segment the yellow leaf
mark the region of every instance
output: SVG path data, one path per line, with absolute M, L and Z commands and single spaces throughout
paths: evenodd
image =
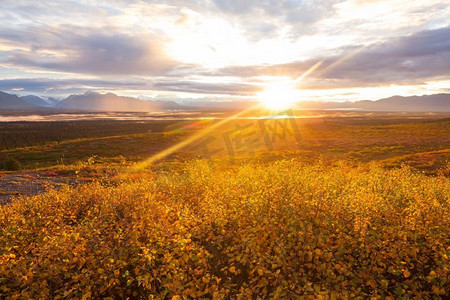
M 443 289 L 441 289 L 437 286 L 433 285 L 432 288 L 433 293 L 438 294 L 444 294 L 445 292 L 445 290 Z

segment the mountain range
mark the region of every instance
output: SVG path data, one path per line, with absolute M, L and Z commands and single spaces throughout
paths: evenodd
M 0 110 L 22 110 L 53 109 L 83 110 L 94 111 L 150 112 L 173 110 L 189 110 L 202 109 L 202 107 L 194 107 L 181 105 L 173 101 L 147 100 L 141 100 L 136 98 L 119 96 L 112 93 L 102 94 L 90 91 L 83 94 L 71 95 L 63 100 L 59 100 L 52 98 L 42 98 L 37 96 L 31 95 L 21 97 L 6 93 L 0 91 Z M 433 94 L 435 95 L 413 96 L 409 97 L 395 96 L 374 101 L 369 100 L 365 100 L 353 102 L 332 102 L 304 101 L 299 103 L 297 109 L 316 110 L 353 110 L 376 111 L 400 111 L 411 112 L 415 111 L 428 112 L 450 112 L 450 94 Z M 215 102 L 213 108 L 221 109 L 220 103 Z M 224 102 L 223 108 L 230 108 L 230 102 Z M 207 108 L 209 104 L 205 103 L 203 108 Z
M 27 103 L 33 105 L 40 107 L 52 107 L 56 105 L 59 101 L 58 100 L 54 98 L 50 98 L 44 99 L 40 97 L 32 95 L 29 95 L 25 96 L 19 97 Z
M 45 109 L 60 109 L 75 110 L 92 111 L 135 112 L 150 112 L 172 110 L 193 110 L 190 107 L 181 105 L 173 101 L 163 101 L 141 100 L 136 98 L 119 96 L 112 93 L 101 94 L 89 91 L 83 94 L 72 95 L 62 100 L 58 100 L 54 98 L 49 98 L 45 99 L 37 96 L 31 95 L 21 97 L 1 92 L 0 93 L 0 110 L 22 110 Z
M 39 108 L 38 106 L 31 104 L 28 103 L 23 99 L 15 95 L 8 94 L 0 91 L 0 110 L 22 110 L 35 109 Z
M 171 110 L 183 110 L 183 106 L 173 101 L 149 101 L 141 100 L 136 98 L 119 96 L 112 93 L 102 94 L 94 92 L 87 92 L 80 95 L 72 95 L 55 105 L 54 108 L 61 109 L 79 110 L 102 111 L 111 111 L 134 112 L 160 111 Z
M 392 111 L 415 112 L 450 112 L 450 94 L 440 93 L 442 94 L 438 94 L 419 96 L 409 96 L 411 97 L 394 96 L 374 101 L 369 100 L 365 100 L 353 102 L 348 101 L 346 102 L 328 102 L 308 101 L 298 103 L 298 109 L 318 110 L 352 110 L 375 111 Z

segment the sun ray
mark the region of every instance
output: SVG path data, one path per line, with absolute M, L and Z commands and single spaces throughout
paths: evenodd
M 323 69 L 319 70 L 316 75 L 318 77 L 322 75 L 336 67 L 348 60 L 366 48 L 366 46 L 362 46 L 349 53 L 336 61 L 332 63 Z
M 232 120 L 234 120 L 240 117 L 246 113 L 252 110 L 256 109 L 260 107 L 259 104 L 248 108 L 233 115 L 214 124 L 191 136 L 187 139 L 168 148 L 150 157 L 144 161 L 134 166 L 134 169 L 142 169 L 147 167 L 151 165 L 155 162 L 160 160 L 179 150 L 200 139 L 206 135 L 219 127 L 224 125 Z
M 305 72 L 295 80 L 294 85 L 298 84 L 299 83 L 306 77 L 317 69 L 322 63 L 322 61 L 319 61 L 311 67 Z
M 200 139 L 209 133 L 231 121 L 236 119 L 248 112 L 260 108 L 262 103 L 250 107 L 233 115 L 214 124 L 191 136 L 185 140 L 178 143 L 160 152 L 137 164 L 132 168 L 136 170 L 145 168 L 177 151 L 186 147 L 192 143 Z M 314 71 L 320 66 L 322 62 L 318 62 L 311 67 L 307 71 L 294 81 L 290 84 L 298 83 Z M 292 84 L 292 90 L 294 87 Z

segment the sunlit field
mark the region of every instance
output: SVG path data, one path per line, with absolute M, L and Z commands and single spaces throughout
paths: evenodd
M 50 176 L 70 180 L 76 184 L 47 185 L 46 192 L 30 197 L 20 191 L 4 195 L 4 204 L 0 209 L 0 296 L 11 299 L 64 298 L 160 299 L 303 298 L 339 299 L 344 298 L 445 298 L 449 292 L 450 208 L 449 156 L 450 126 L 449 116 L 444 114 L 419 114 L 344 112 L 295 112 L 296 118 L 258 118 L 251 114 L 231 121 L 183 147 L 149 164 L 142 163 L 172 147 L 195 136 L 234 113 L 197 120 L 112 120 L 30 123 L 24 122 L 0 123 L 1 130 L 12 138 L 2 144 L 1 157 L 19 162 L 19 171 L 3 171 L 3 177 L 37 172 L 41 181 Z

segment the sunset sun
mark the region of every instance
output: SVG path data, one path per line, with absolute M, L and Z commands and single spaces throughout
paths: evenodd
M 299 91 L 294 88 L 294 84 L 288 81 L 278 82 L 272 83 L 266 87 L 263 91 L 258 94 L 258 100 L 266 107 L 270 109 L 277 110 L 286 109 L 291 108 L 298 100 L 299 102 L 298 95 Z

